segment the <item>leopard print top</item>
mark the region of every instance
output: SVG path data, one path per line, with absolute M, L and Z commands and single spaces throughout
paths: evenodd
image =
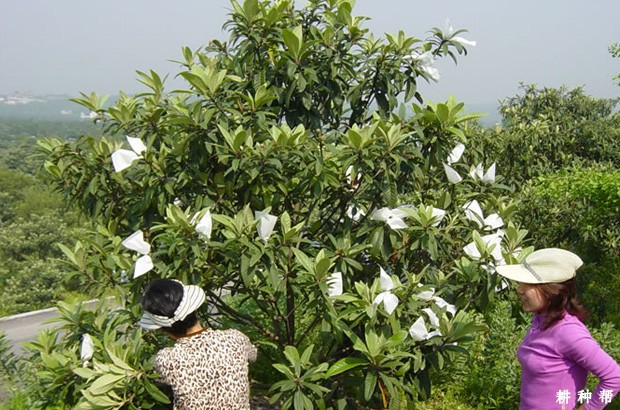
M 174 394 L 174 410 L 217 410 L 250 409 L 249 396 L 248 364 L 256 360 L 257 350 L 246 335 L 234 329 L 224 330 L 205 329 L 199 333 L 178 339 L 174 346 L 160 350 L 156 355 L 154 368 L 159 373 L 161 382 L 170 385 Z

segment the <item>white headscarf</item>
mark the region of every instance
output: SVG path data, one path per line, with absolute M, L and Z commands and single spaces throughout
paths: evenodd
M 163 327 L 171 327 L 175 322 L 184 320 L 189 314 L 197 310 L 204 302 L 206 297 L 203 289 L 198 286 L 192 285 L 185 285 L 181 282 L 177 280 L 183 287 L 183 297 L 176 310 L 173 317 L 170 317 L 158 315 L 145 311 L 142 316 L 139 322 L 140 327 L 147 330 L 154 330 Z

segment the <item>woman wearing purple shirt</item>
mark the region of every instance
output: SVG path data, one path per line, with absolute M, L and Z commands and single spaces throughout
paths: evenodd
M 518 293 L 525 311 L 534 313 L 532 324 L 517 352 L 522 369 L 520 410 L 582 409 L 592 410 L 604 408 L 620 390 L 620 366 L 598 344 L 591 336 L 583 322 L 588 316 L 587 312 L 577 299 L 574 277 L 582 262 L 577 255 L 563 249 L 549 248 L 536 251 L 527 256 L 522 264 L 496 267 L 497 273 L 509 279 L 519 282 Z M 588 372 L 599 378 L 599 383 L 593 393 L 585 389 Z

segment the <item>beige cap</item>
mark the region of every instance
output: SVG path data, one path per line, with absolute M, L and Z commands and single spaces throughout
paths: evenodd
M 584 263 L 576 254 L 562 249 L 554 248 L 547 248 L 532 252 L 521 264 L 498 266 L 496 268 L 497 273 L 509 279 L 520 282 L 533 284 L 540 283 L 560 283 L 575 277 L 577 269 Z

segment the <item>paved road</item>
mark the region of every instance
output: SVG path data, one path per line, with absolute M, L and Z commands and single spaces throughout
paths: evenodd
M 13 351 L 18 354 L 22 352 L 21 343 L 34 340 L 40 330 L 55 326 L 55 323 L 45 323 L 46 321 L 59 316 L 55 307 L 47 309 L 25 313 L 13 316 L 0 318 L 0 332 L 4 333 L 9 341 L 13 344 Z M 96 306 L 97 301 L 84 302 L 86 307 L 92 307 Z
M 44 324 L 43 322 L 58 316 L 57 309 L 53 308 L 34 312 L 29 312 L 25 314 L 8 317 L 0 319 L 0 332 L 4 333 L 17 349 L 22 342 L 30 341 L 34 340 L 41 329 L 52 327 L 54 324 Z

